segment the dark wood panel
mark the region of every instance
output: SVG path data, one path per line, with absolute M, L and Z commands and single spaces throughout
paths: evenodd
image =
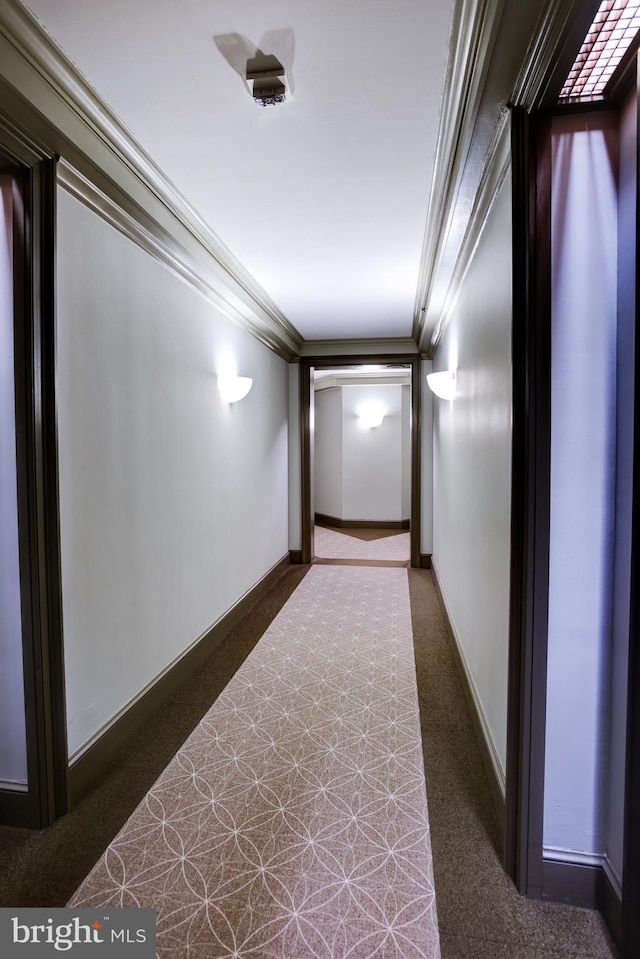
M 49 824 L 66 810 L 66 775 L 67 767 L 58 499 L 55 343 L 55 224 L 56 160 L 50 156 L 40 156 L 30 164 L 21 161 L 13 172 L 16 216 L 14 222 L 14 349 L 18 531 L 20 564 L 22 635 L 27 746 L 28 790 L 25 794 L 0 795 L 0 819 L 38 829 Z M 26 151 L 31 157 L 32 145 Z
M 626 761 L 625 816 L 623 883 L 622 951 L 624 959 L 640 956 L 640 817 L 638 813 L 640 809 L 640 340 L 638 320 L 638 300 L 637 283 L 640 272 L 640 203 L 636 200 L 636 287 L 635 320 L 634 445 L 631 569 L 627 723 Z M 640 152 L 638 150 L 636 182 L 640 187 Z M 638 94 L 638 130 L 640 130 L 640 88 Z
M 513 195 L 513 415 L 510 603 L 505 866 L 522 894 L 536 898 L 542 896 L 542 841 L 544 782 L 550 487 L 551 310 L 551 268 L 550 119 L 539 114 L 531 117 L 518 108 L 512 112 Z
M 545 859 L 543 863 L 542 899 L 590 909 L 599 909 L 602 900 L 605 876 L 601 866 L 593 865 L 585 865 Z

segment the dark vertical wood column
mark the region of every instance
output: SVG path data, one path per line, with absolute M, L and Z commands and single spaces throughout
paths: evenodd
M 505 866 L 521 894 L 534 898 L 542 896 L 542 840 L 544 783 L 544 746 L 546 711 L 546 690 L 550 488 L 551 304 L 551 153 L 550 120 L 541 114 L 530 115 L 520 108 L 512 110 L 513 212 L 513 426 L 510 613 Z
M 627 725 L 626 758 L 625 825 L 622 911 L 623 959 L 632 959 L 640 954 L 640 337 L 638 333 L 638 280 L 640 273 L 640 148 L 636 160 L 636 264 L 634 410 L 634 446 L 631 569 Z M 638 89 L 638 131 L 640 131 L 640 84 L 637 79 Z M 640 68 L 636 73 L 640 80 Z

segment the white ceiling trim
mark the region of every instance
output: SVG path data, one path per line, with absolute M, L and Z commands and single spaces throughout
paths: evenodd
M 221 288 L 216 276 L 208 272 L 205 265 L 196 263 L 170 236 L 153 224 L 145 225 L 138 219 L 131 216 L 62 158 L 57 165 L 57 182 L 69 193 L 152 256 L 202 295 L 227 317 L 244 328 L 266 346 L 289 361 L 297 351 L 297 344 L 291 343 L 285 352 L 282 339 L 274 337 L 272 326 L 262 321 L 260 315 L 254 314 L 250 319 L 246 310 L 239 310 Z
M 429 206 L 429 219 L 423 247 L 414 313 L 413 335 L 423 352 L 431 351 L 431 336 L 440 316 L 430 305 L 438 260 L 442 258 L 444 244 L 449 235 L 464 165 L 480 105 L 485 75 L 493 48 L 505 0 L 456 0 L 450 50 L 448 73 L 445 84 L 440 126 Z
M 258 284 L 182 196 L 53 41 L 18 0 L 4 0 L 0 7 L 0 80 L 18 94 L 14 108 L 24 115 L 24 99 L 32 108 L 29 129 L 69 162 L 62 175 L 66 186 L 88 196 L 87 185 L 94 186 L 91 202 L 97 204 L 99 195 L 121 209 L 120 229 L 130 229 L 137 221 L 137 240 L 153 237 L 156 255 L 159 243 L 165 250 L 180 251 L 181 266 L 210 291 L 215 284 L 221 310 L 239 322 L 287 360 L 299 354 L 303 338 Z M 8 117 L 19 122 L 22 116 Z
M 356 372 L 352 371 L 342 372 L 334 372 L 321 376 L 315 375 L 313 386 L 315 392 L 350 385 L 411 385 L 411 372 L 407 370 L 399 373 L 365 372 Z
M 431 196 L 428 229 L 425 237 L 414 314 L 413 333 L 422 355 L 432 356 L 455 299 L 460 280 L 467 269 L 491 205 L 491 193 L 500 183 L 491 184 L 496 156 L 500 153 L 506 113 L 511 106 L 538 107 L 553 87 L 554 70 L 562 69 L 563 58 L 583 17 L 585 8 L 581 0 L 533 0 L 520 6 L 500 0 L 457 0 L 451 42 L 449 75 L 446 85 Z M 479 228 L 472 220 L 480 215 Z
M 479 243 L 511 165 L 511 135 L 510 110 L 504 107 L 493 141 L 491 145 L 474 205 L 458 254 L 453 275 L 442 304 L 442 308 L 431 337 L 431 350 L 436 348 L 451 318 L 460 290 L 477 251 Z

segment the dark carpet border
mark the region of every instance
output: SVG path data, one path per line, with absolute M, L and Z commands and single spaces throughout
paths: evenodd
M 242 598 L 205 633 L 197 644 L 191 649 L 112 725 L 69 767 L 67 781 L 69 808 L 73 807 L 91 782 L 97 777 L 129 739 L 191 674 L 203 663 L 250 610 L 271 588 L 290 565 L 292 559 L 288 553 L 266 573 Z

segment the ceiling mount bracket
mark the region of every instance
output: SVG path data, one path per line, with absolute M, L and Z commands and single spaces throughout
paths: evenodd
M 273 55 L 265 55 L 259 50 L 255 57 L 246 61 L 246 78 L 248 82 L 253 82 L 252 93 L 255 102 L 262 107 L 269 106 L 285 102 L 287 91 L 285 80 L 285 69 L 278 59 Z

